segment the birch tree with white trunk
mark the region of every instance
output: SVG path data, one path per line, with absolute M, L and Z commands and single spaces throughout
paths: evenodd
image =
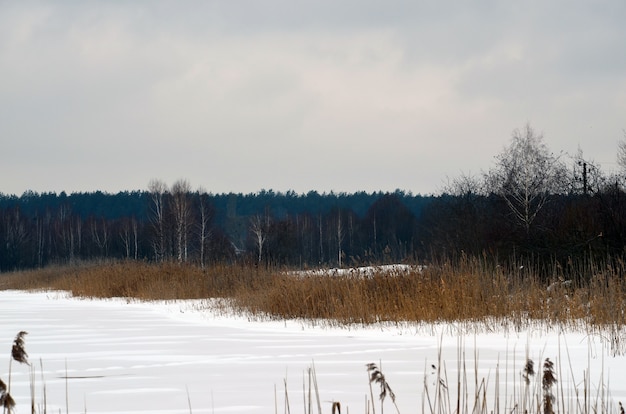
M 510 144 L 497 158 L 496 168 L 490 172 L 487 181 L 492 190 L 503 197 L 512 214 L 514 221 L 523 227 L 528 234 L 538 215 L 552 195 L 564 192 L 567 187 L 567 169 L 564 163 L 550 152 L 544 141 L 542 134 L 536 132 L 529 123 L 522 128 L 514 130 Z
M 164 261 L 165 257 L 165 198 L 167 191 L 167 186 L 162 180 L 152 179 L 148 185 L 148 191 L 150 192 L 151 202 L 151 215 L 150 219 L 155 235 L 152 245 L 156 261 Z
M 205 268 L 205 261 L 207 244 L 212 234 L 211 223 L 213 216 L 213 211 L 210 205 L 209 197 L 203 189 L 199 189 L 198 199 L 199 221 L 197 225 L 199 246 L 199 258 L 201 267 Z
M 172 210 L 174 218 L 176 249 L 177 258 L 178 262 L 186 262 L 188 258 L 188 238 L 189 234 L 191 205 L 190 200 L 190 194 L 191 188 L 189 182 L 181 179 L 175 182 L 172 186 L 171 190 Z
M 259 215 L 256 215 L 251 219 L 250 228 L 253 235 L 255 244 L 257 248 L 258 258 L 258 263 L 262 261 L 263 250 L 267 237 L 267 233 L 269 229 L 269 217 L 263 217 Z

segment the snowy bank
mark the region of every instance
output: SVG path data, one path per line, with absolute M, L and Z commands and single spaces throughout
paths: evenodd
M 223 307 L 213 307 L 210 301 L 135 302 L 122 299 L 88 300 L 69 297 L 66 293 L 0 291 L 0 349 L 6 349 L 6 371 L 0 373 L 3 380 L 7 381 L 11 343 L 18 331 L 27 330 L 26 349 L 36 371 L 36 401 L 41 402 L 45 383 L 48 409 L 52 412 L 65 409 L 66 385 L 68 389 L 70 412 L 111 413 L 188 413 L 190 404 L 194 413 L 274 413 L 277 393 L 279 411 L 283 413 L 284 383 L 286 379 L 292 412 L 304 412 L 303 377 L 314 361 L 323 410 L 329 413 L 332 401 L 339 401 L 353 413 L 364 412 L 365 399 L 369 396 L 366 363 L 380 364 L 402 413 L 421 412 L 424 383 L 434 385 L 437 373 L 432 367 L 444 363 L 451 392 L 457 381 L 458 359 L 464 360 L 472 384 L 474 380 L 474 358 L 477 358 L 478 376 L 493 385 L 498 377 L 502 396 L 519 392 L 522 368 L 528 356 L 538 367 L 547 356 L 562 370 L 556 374 L 571 398 L 575 388 L 580 388 L 586 374 L 592 387 L 603 379 L 615 401 L 626 401 L 626 383 L 622 380 L 626 367 L 626 357 L 610 355 L 600 337 L 578 332 L 559 333 L 538 328 L 519 332 L 498 332 L 458 335 L 454 325 L 415 329 L 409 325 L 344 328 L 312 325 L 301 321 L 260 321 L 233 314 Z M 30 412 L 29 367 L 13 363 L 11 393 L 17 402 L 16 413 Z

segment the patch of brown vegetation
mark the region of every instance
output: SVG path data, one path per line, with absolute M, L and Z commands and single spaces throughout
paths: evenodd
M 626 313 L 626 284 L 621 276 L 624 270 L 610 267 L 590 267 L 579 271 L 589 275 L 587 284 L 565 281 L 564 275 L 556 271 L 552 282 L 543 282 L 521 266 L 514 271 L 487 264 L 482 259 L 467 259 L 455 264 L 445 263 L 408 271 L 379 271 L 370 276 L 339 275 L 329 276 L 294 274 L 283 269 L 267 269 L 250 265 L 232 264 L 215 265 L 202 269 L 196 266 L 173 263 L 152 263 L 129 261 L 49 268 L 5 274 L 0 277 L 0 286 L 4 289 L 54 289 L 70 291 L 74 296 L 95 297 L 125 297 L 143 300 L 162 300 L 208 298 L 231 298 L 236 306 L 256 314 L 278 318 L 326 319 L 342 323 L 360 323 L 412 321 L 426 322 L 461 321 L 492 323 L 506 322 L 521 326 L 533 320 L 565 324 L 581 322 L 595 326 L 623 327 Z

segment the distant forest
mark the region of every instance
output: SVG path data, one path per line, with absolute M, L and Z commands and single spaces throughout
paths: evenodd
M 603 174 L 599 167 L 579 153 L 567 163 L 547 150 L 541 136 L 528 126 L 522 130 L 516 130 L 510 145 L 497 157 L 495 167 L 478 177 L 464 176 L 451 180 L 441 194 L 429 196 L 415 195 L 398 190 L 390 193 L 283 193 L 266 190 L 250 194 L 214 194 L 193 190 L 187 180 L 179 180 L 170 186 L 159 180 L 150 181 L 146 190 L 111 194 L 100 192 L 66 194 L 26 192 L 20 196 L 0 194 L 0 272 L 84 261 L 127 259 L 151 261 L 175 261 L 203 266 L 218 262 L 246 262 L 260 265 L 305 268 L 392 263 L 425 263 L 460 260 L 464 257 L 483 257 L 498 263 L 530 263 L 547 276 L 555 266 L 575 272 L 581 262 L 622 263 L 626 252 L 626 195 L 623 174 Z M 626 167 L 626 142 L 623 161 Z
M 120 192 L 114 195 L 101 192 L 64 194 L 27 192 L 18 197 L 0 194 L 0 267 L 3 271 L 44 266 L 51 263 L 68 263 L 73 261 L 107 259 L 175 260 L 203 265 L 221 261 L 250 260 L 266 264 L 310 267 L 412 260 L 417 250 L 414 244 L 419 241 L 417 220 L 435 198 L 410 195 L 401 191 L 386 193 L 320 194 L 314 191 L 304 194 L 263 191 L 252 194 L 210 194 L 190 191 L 185 181 L 179 181 L 170 189 L 160 182 L 150 191 Z
M 610 186 L 593 194 L 555 194 L 537 216 L 528 232 L 515 220 L 505 200 L 496 194 L 482 195 L 471 192 L 456 195 L 422 196 L 398 191 L 391 193 L 320 194 L 313 192 L 302 194 L 263 191 L 254 194 L 158 193 L 147 191 L 107 193 L 26 193 L 19 197 L 0 195 L 0 268 L 5 271 L 56 264 L 109 259 L 171 260 L 195 263 L 202 266 L 217 262 L 242 260 L 270 265 L 299 267 L 344 266 L 405 262 L 411 263 L 486 254 L 504 261 L 528 259 L 546 264 L 563 263 L 579 258 L 604 260 L 608 257 L 622 258 L 626 242 L 626 193 L 618 186 Z

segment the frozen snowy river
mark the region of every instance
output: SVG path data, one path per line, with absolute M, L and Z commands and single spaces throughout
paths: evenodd
M 395 394 L 401 413 L 420 413 L 426 367 L 426 381 L 435 381 L 431 366 L 438 363 L 439 343 L 443 340 L 442 351 L 450 383 L 456 381 L 458 339 L 463 338 L 469 378 L 474 379 L 474 344 L 478 347 L 479 375 L 493 382 L 499 362 L 500 393 L 504 395 L 505 378 L 509 378 L 508 395 L 519 385 L 519 374 L 527 353 L 537 363 L 547 357 L 563 363 L 564 377 L 565 384 L 581 386 L 584 371 L 590 369 L 593 384 L 603 372 L 615 401 L 626 400 L 626 357 L 610 357 L 597 340 L 578 333 L 564 335 L 527 332 L 511 335 L 496 333 L 460 336 L 433 330 L 399 327 L 347 329 L 314 327 L 300 322 L 257 322 L 238 316 L 225 316 L 208 310 L 196 311 L 197 302 L 157 303 L 129 303 L 123 300 L 84 300 L 67 297 L 65 293 L 0 291 L 0 348 L 7 351 L 0 377 L 7 383 L 11 343 L 20 330 L 28 331 L 25 348 L 36 371 L 36 403 L 43 403 L 43 382 L 46 388 L 48 412 L 62 411 L 100 413 L 189 413 L 191 408 L 194 413 L 274 413 L 277 400 L 279 413 L 284 413 L 285 379 L 292 413 L 304 413 L 303 377 L 314 360 L 324 414 L 330 412 L 332 401 L 340 401 L 344 412 L 363 413 L 369 389 L 365 364 L 372 362 L 379 364 Z M 11 393 L 17 403 L 16 413 L 30 412 L 29 367 L 13 362 Z M 387 401 L 385 412 L 394 412 L 393 406 Z M 70 400 L 66 404 L 66 385 Z

